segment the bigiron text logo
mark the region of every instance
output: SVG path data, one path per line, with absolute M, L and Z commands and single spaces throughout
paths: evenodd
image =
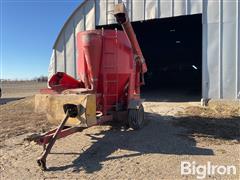
M 195 161 L 190 162 L 186 161 L 182 161 L 181 164 L 181 175 L 192 175 L 196 176 L 197 179 L 203 179 L 210 175 L 220 175 L 224 176 L 229 175 L 236 175 L 237 171 L 236 166 L 232 165 L 214 165 L 210 162 L 208 160 L 207 164 L 198 165 Z

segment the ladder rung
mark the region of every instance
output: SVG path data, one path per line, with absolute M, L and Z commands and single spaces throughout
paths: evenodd
M 103 96 L 117 96 L 117 94 L 107 94 L 109 95 L 103 94 Z
M 108 104 L 105 106 L 111 106 L 112 107 L 117 108 L 117 105 L 112 105 Z
M 115 52 L 104 52 L 104 54 L 115 54 Z
M 117 39 L 117 36 L 106 36 L 103 38 L 110 39 Z
M 109 68 L 107 69 L 112 68 L 116 68 L 118 66 L 104 66 L 104 68 Z
M 116 104 L 110 105 L 112 104 L 106 104 L 106 106 L 117 107 L 117 105 Z
M 109 80 L 108 82 L 108 80 L 103 83 L 117 83 L 119 81 L 115 80 Z

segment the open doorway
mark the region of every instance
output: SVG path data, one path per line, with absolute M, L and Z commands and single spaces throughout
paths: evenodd
M 160 19 L 148 20 L 146 21 L 132 22 L 133 27 L 147 63 L 148 71 L 145 76 L 146 85 L 142 87 L 143 98 L 150 98 L 149 94 L 153 95 L 151 100 L 168 101 L 200 101 L 201 97 L 202 81 L 202 17 L 201 13 L 196 15 L 191 15 Z M 117 25 L 98 26 L 97 28 L 113 29 L 114 28 L 122 29 Z

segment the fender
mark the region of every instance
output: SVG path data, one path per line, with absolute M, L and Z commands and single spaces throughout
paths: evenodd
M 140 105 L 146 100 L 144 99 L 131 99 L 128 104 L 128 109 L 139 109 Z

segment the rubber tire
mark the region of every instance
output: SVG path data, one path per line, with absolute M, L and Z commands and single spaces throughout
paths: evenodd
M 142 105 L 140 105 L 139 109 L 129 109 L 128 112 L 128 121 L 129 125 L 132 129 L 137 130 L 142 128 L 144 124 L 144 109 Z

